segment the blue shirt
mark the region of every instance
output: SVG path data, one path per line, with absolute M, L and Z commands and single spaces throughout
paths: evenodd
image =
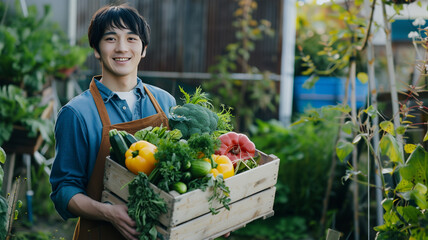
M 75 194 L 81 193 L 86 194 L 86 188 L 92 173 L 101 142 L 102 128 L 102 124 L 93 98 L 90 91 L 87 90 L 82 93 L 71 100 L 64 106 L 60 109 L 55 126 L 56 152 L 54 161 L 50 177 L 52 188 L 51 198 L 55 205 L 57 211 L 64 220 L 75 216 L 67 210 L 68 203 Z M 112 125 L 148 117 L 157 113 L 149 97 L 145 91 L 143 86 L 145 85 L 153 95 L 167 116 L 171 107 L 176 105 L 176 101 L 173 96 L 164 90 L 151 85 L 142 83 L 141 79 L 137 79 L 137 85 L 133 91 L 138 96 L 133 115 L 128 107 L 126 100 L 121 100 L 118 95 L 110 90 L 99 81 L 95 80 L 98 89 L 104 102 Z

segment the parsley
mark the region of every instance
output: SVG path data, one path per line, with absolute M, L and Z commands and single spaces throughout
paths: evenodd
M 157 231 L 154 225 L 158 224 L 158 217 L 163 213 L 167 213 L 167 207 L 165 201 L 156 193 L 149 186 L 149 182 L 147 177 L 145 173 L 140 172 L 133 180 L 129 185 L 129 196 L 127 205 L 128 207 L 128 213 L 131 218 L 135 220 L 137 225 L 137 229 L 141 234 L 139 237 L 140 240 L 155 240 L 157 237 Z

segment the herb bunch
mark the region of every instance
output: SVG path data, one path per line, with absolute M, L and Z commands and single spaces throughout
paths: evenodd
M 133 179 L 133 180 L 129 185 L 129 196 L 127 205 L 128 207 L 128 213 L 131 218 L 135 220 L 137 225 L 137 230 L 141 233 L 138 240 L 153 240 L 157 239 L 157 235 L 156 224 L 158 224 L 158 217 L 163 213 L 167 213 L 167 207 L 165 202 L 153 189 L 149 187 L 149 181 L 147 175 L 141 172 Z

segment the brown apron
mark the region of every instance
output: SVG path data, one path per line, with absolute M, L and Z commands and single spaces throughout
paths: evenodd
M 157 114 L 141 119 L 117 124 L 111 125 L 107 111 L 94 79 L 90 84 L 90 91 L 94 99 L 103 125 L 102 132 L 102 138 L 101 143 L 92 175 L 87 186 L 87 192 L 88 196 L 97 201 L 101 201 L 101 197 L 103 188 L 103 181 L 105 160 L 109 153 L 110 144 L 109 139 L 109 131 L 112 129 L 124 130 L 132 134 L 139 130 L 149 126 L 160 126 L 161 124 L 168 127 L 168 118 L 154 97 L 144 85 L 144 88 L 155 108 L 157 112 Z M 80 217 L 75 229 L 73 240 L 96 240 L 125 239 L 110 222 L 90 220 Z

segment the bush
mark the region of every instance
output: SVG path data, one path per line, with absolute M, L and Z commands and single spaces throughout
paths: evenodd
M 338 130 L 338 113 L 331 113 L 322 121 L 309 121 L 286 128 L 274 119 L 268 122 L 257 120 L 257 126 L 251 127 L 251 138 L 259 150 L 269 154 L 273 154 L 280 158 L 280 165 L 275 203 L 274 208 L 275 212 L 275 216 L 286 216 L 290 217 L 287 221 L 294 219 L 299 219 L 299 222 L 305 224 L 309 231 L 308 232 L 317 233 L 319 225 L 317 223 L 321 217 L 324 197 L 333 153 Z M 334 186 L 333 193 L 340 188 L 340 177 L 343 175 L 344 169 L 337 169 L 343 174 L 336 174 L 337 178 L 333 181 L 338 184 Z M 294 229 L 288 229 L 290 232 Z

